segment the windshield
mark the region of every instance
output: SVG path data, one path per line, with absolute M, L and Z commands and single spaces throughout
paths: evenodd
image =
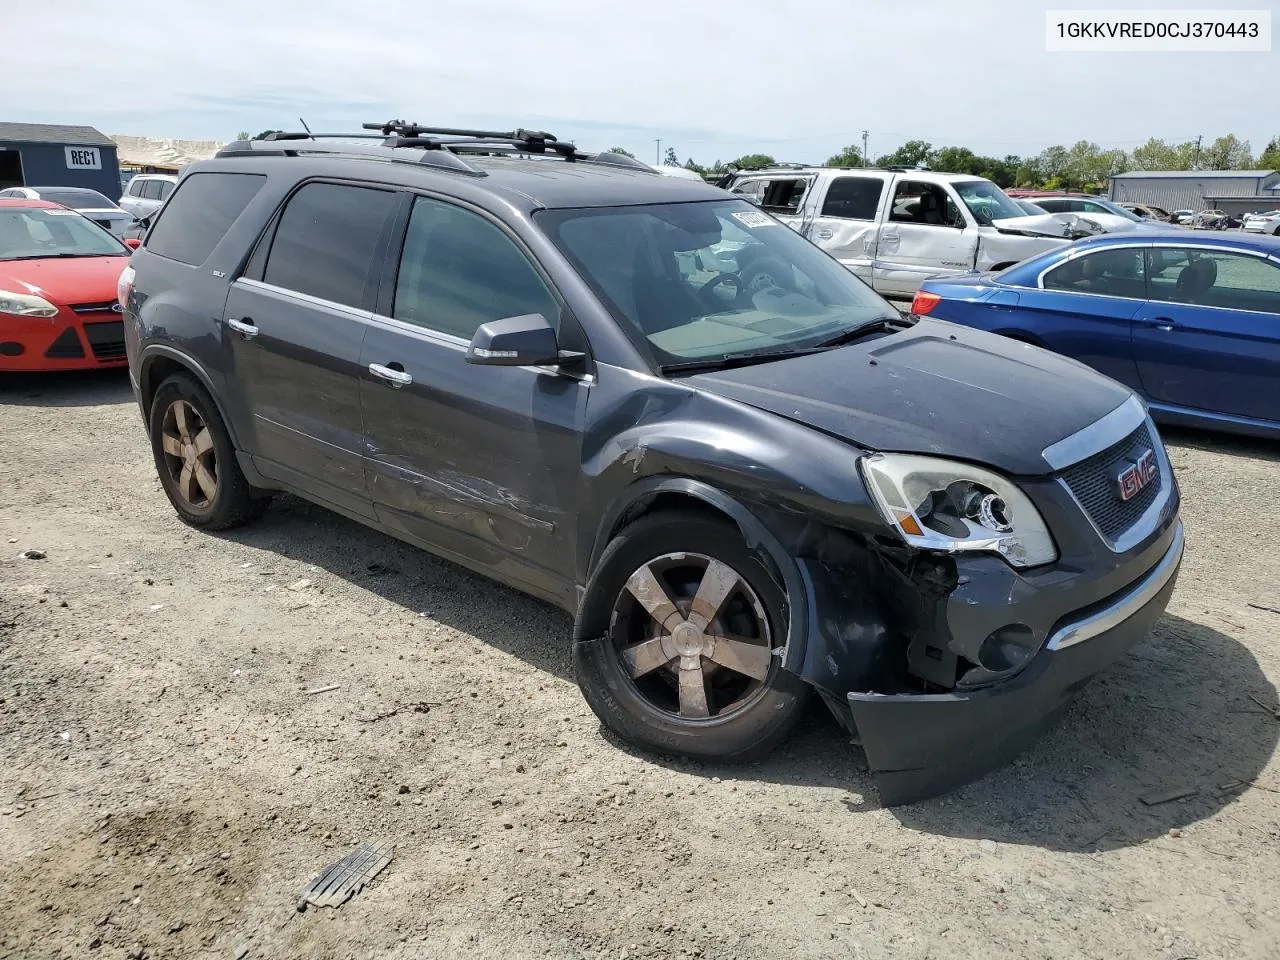
M 896 311 L 845 268 L 784 225 L 744 201 L 724 201 L 542 211 L 538 222 L 630 333 L 660 365 L 714 358 L 720 360 L 815 346 L 872 321 L 897 315 Z
M 1031 215 L 994 183 L 984 180 L 962 181 L 955 181 L 952 185 L 979 224 L 985 226 L 991 225 L 992 220 L 1025 217 Z
M 31 259 L 55 257 L 128 256 L 130 251 L 102 228 L 70 209 L 0 208 L 0 260 Z
M 117 206 L 104 195 L 96 191 L 80 188 L 38 189 L 40 199 L 60 204 L 73 209 L 113 209 Z

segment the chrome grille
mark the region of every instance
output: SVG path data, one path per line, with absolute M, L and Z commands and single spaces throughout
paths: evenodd
M 1159 457 L 1160 471 L 1147 485 L 1128 501 L 1120 499 L 1115 486 L 1115 476 L 1125 466 L 1137 460 L 1145 450 L 1156 450 L 1157 443 L 1145 422 L 1128 436 L 1109 447 L 1065 469 L 1061 477 L 1102 535 L 1113 541 L 1132 528 L 1157 499 L 1169 481 L 1164 472 L 1166 468 Z

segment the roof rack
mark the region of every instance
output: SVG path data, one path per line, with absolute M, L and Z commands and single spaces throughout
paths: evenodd
M 396 162 L 422 164 L 474 176 L 486 176 L 488 172 L 466 160 L 463 155 L 512 155 L 554 156 L 569 162 L 592 162 L 656 173 L 648 164 L 622 154 L 607 152 L 593 154 L 580 152 L 572 142 L 561 141 L 548 132 L 518 129 L 507 132 L 433 127 L 393 120 L 386 123 L 364 123 L 361 128 L 378 133 L 312 133 L 308 131 L 269 131 L 252 140 L 236 140 L 218 151 L 217 157 L 243 156 L 248 154 L 290 156 L 306 153 L 321 153 L 375 157 Z M 360 140 L 378 143 L 351 143 Z

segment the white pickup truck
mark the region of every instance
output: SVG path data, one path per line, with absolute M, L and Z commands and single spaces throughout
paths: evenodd
M 911 170 L 788 167 L 738 173 L 720 185 L 769 212 L 839 260 L 884 296 L 910 299 L 926 277 L 999 269 L 1100 230 L 1097 226 L 1070 215 L 1031 215 L 990 181 L 980 177 Z

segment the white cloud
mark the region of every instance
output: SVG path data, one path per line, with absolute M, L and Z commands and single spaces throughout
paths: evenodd
M 6 13 L 6 63 L 0 90 L 6 120 L 89 123 L 109 132 L 225 139 L 246 128 L 295 127 L 300 114 L 314 127 L 341 128 L 394 116 L 446 125 L 540 125 L 590 146 L 622 145 L 652 153 L 654 136 L 706 162 L 759 147 L 782 158 L 821 159 L 869 128 L 874 154 L 914 137 L 1003 155 L 1084 138 L 1122 147 L 1152 136 L 1177 137 L 1234 132 L 1260 146 L 1273 133 L 1255 106 L 1279 75 L 1277 54 L 1049 54 L 1044 51 L 1044 9 L 1068 4 L 1003 0 L 979 6 L 936 0 L 911 3 L 817 0 L 803 6 L 744 0 L 727 5 L 665 0 L 472 0 L 468 3 L 400 0 L 222 0 L 216 4 L 143 0 L 124 7 L 92 0 L 60 0 L 56 3 L 17 5 Z

